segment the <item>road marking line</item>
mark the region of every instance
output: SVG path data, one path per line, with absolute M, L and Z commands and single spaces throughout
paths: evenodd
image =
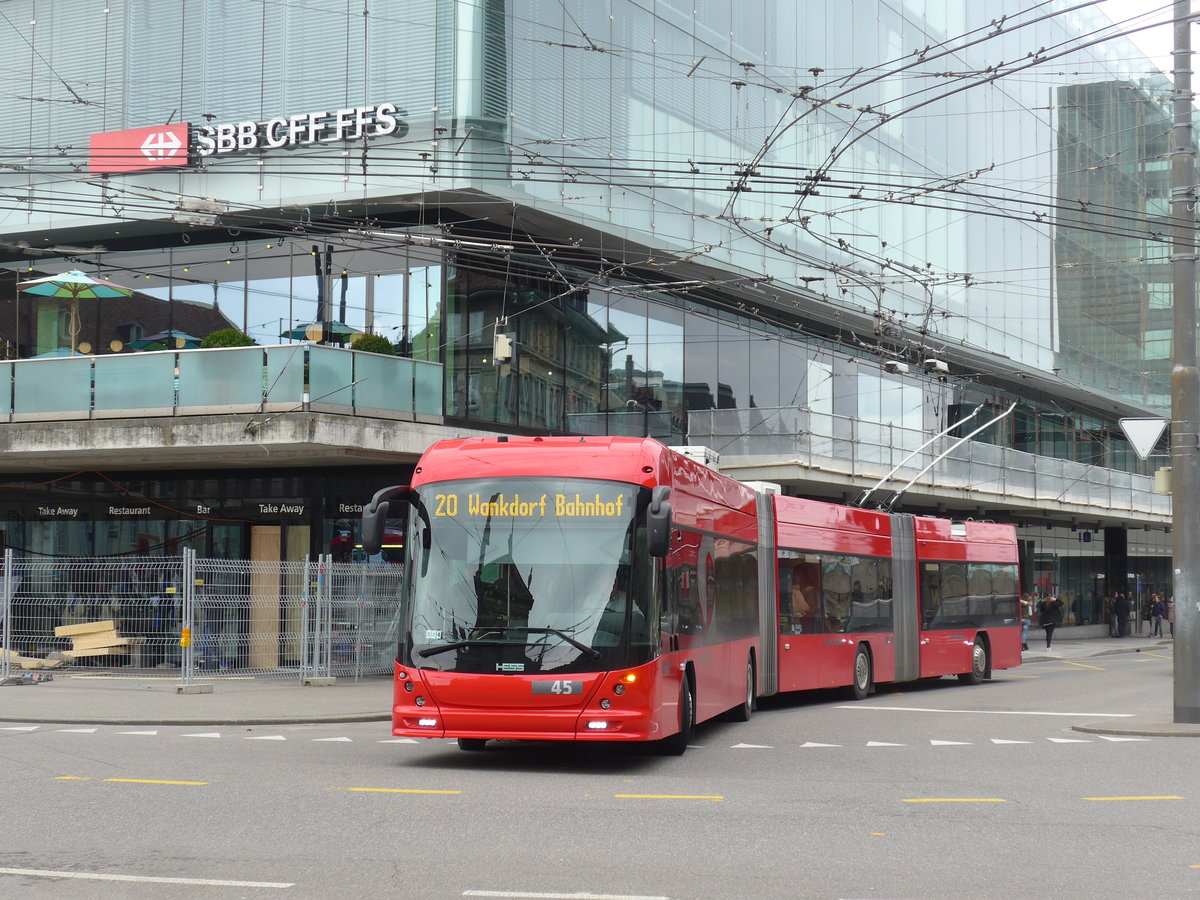
M 838 745 L 814 742 L 806 742 L 800 746 L 803 748 L 835 748 L 840 747 L 843 745 Z
M 996 798 L 911 798 L 901 800 L 906 803 L 1003 803 L 1008 802 L 1004 799 Z
M 398 738 L 396 739 L 389 739 L 376 741 L 380 743 L 409 743 L 414 744 L 419 742 L 415 739 L 409 738 Z
M 1046 739 L 1051 742 L 1058 743 L 1088 743 L 1093 741 L 1082 739 L 1060 738 L 1051 737 Z
M 192 878 L 125 875 L 99 873 L 11 868 L 0 868 L 0 875 L 11 875 L 126 882 L 215 886 L 267 888 L 291 888 L 295 883 L 262 882 Z
M 660 895 L 627 895 L 597 894 L 586 892 L 558 893 L 507 891 L 468 890 L 463 893 L 463 897 L 502 898 L 512 898 L 512 900 L 670 900 L 670 898 Z
M 128 783 L 137 784 L 177 785 L 186 786 L 204 786 L 209 784 L 208 782 L 190 781 L 164 780 L 136 779 L 128 778 L 105 778 L 104 782 Z
M 1032 743 L 1031 741 L 1019 740 L 997 739 L 992 738 L 991 741 L 994 744 L 1028 744 Z
M 1061 664 L 1075 666 L 1081 668 L 1099 671 L 1104 671 L 1104 668 L 1080 663 L 1067 660 L 1060 660 Z
M 658 794 L 613 794 L 614 798 L 621 799 L 655 799 L 678 800 L 703 800 L 720 802 L 726 799 L 720 795 L 680 795 Z
M 183 735 L 183 737 L 196 738 L 221 738 L 221 733 L 195 733 L 193 734 L 189 734 Z
M 942 713 L 958 713 L 1004 715 L 1018 715 L 1103 718 L 1107 717 L 1124 718 L 1132 717 L 1136 714 L 1088 713 L 1083 713 L 1040 711 L 986 710 L 966 709 L 959 710 L 951 709 L 884 706 L 869 706 L 857 704 L 836 706 L 835 709 L 898 711 Z
M 85 781 L 90 780 L 90 777 L 76 776 L 56 776 L 54 780 L 66 780 Z
M 971 742 L 965 742 L 942 740 L 936 740 L 930 739 L 930 746 L 966 746 L 971 745 Z
M 133 731 L 117 732 L 121 735 L 146 735 L 153 736 L 158 734 L 158 730 L 146 730 L 142 731 Z
M 1162 796 L 1124 796 L 1102 797 L 1085 797 L 1084 800 L 1100 802 L 1105 801 L 1140 801 L 1163 800 L 1180 800 L 1185 799 L 1179 796 L 1166 795 Z
M 332 737 L 328 738 L 311 739 L 315 742 L 352 742 L 352 739 L 345 737 Z
M 774 747 L 770 745 L 762 745 L 742 743 L 731 746 L 731 749 L 774 749 Z
M 1142 737 L 1108 736 L 1110 735 L 1099 734 L 1097 736 L 1104 740 L 1111 742 L 1146 742 L 1151 740 L 1150 738 Z
M 869 741 L 866 745 L 868 747 L 902 747 L 907 745 L 900 743 L 894 743 Z
M 1149 652 L 1149 651 L 1142 655 L 1170 661 L 1173 660 L 1173 656 L 1164 655 L 1159 653 Z
M 408 789 L 364 787 L 347 787 L 343 788 L 332 788 L 329 790 L 340 790 L 350 792 L 373 792 L 382 793 L 415 794 L 454 795 L 458 795 L 463 793 L 459 790 Z
M 36 730 L 40 727 L 37 725 L 30 725 L 28 726 L 7 726 L 0 728 L 0 730 L 17 731 L 27 732 Z
M 94 733 L 98 730 L 95 728 L 70 728 L 66 729 L 56 729 L 55 733 L 80 733 L 89 734 Z
M 279 735 L 271 735 L 269 736 L 249 736 L 244 739 L 249 740 L 261 740 L 282 741 L 286 741 L 286 737 Z

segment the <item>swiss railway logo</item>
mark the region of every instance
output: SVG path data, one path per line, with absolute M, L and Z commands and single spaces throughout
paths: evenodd
M 132 172 L 169 167 L 181 167 L 189 165 L 190 126 L 186 122 L 172 125 L 161 125 L 111 132 L 92 134 L 90 141 L 89 170 L 94 174 Z
M 141 145 L 141 151 L 146 158 L 152 160 L 163 160 L 176 156 L 186 144 L 175 133 L 168 131 L 161 131 L 150 134 Z

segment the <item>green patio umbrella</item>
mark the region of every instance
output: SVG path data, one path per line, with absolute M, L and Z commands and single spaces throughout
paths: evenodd
M 129 342 L 128 346 L 134 350 L 159 349 L 193 349 L 199 347 L 202 339 L 193 335 L 174 329 L 167 330 L 133 341 Z
M 23 292 L 46 298 L 67 299 L 71 301 L 69 328 L 71 338 L 70 351 L 74 352 L 80 327 L 77 302 L 81 299 L 106 299 L 132 296 L 133 290 L 101 279 L 96 279 L 76 269 L 60 274 L 47 276 L 19 283 L 18 287 Z
M 328 321 L 303 324 L 281 333 L 280 337 L 298 340 L 345 342 L 362 331 L 339 321 Z

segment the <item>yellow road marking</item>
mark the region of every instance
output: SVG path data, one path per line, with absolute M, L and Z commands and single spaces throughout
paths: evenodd
M 143 784 L 174 785 L 191 786 L 205 786 L 209 782 L 191 781 L 165 780 L 135 779 L 126 778 L 105 778 L 104 782 Z
M 1165 660 L 1173 660 L 1173 656 L 1164 655 L 1159 653 L 1147 652 L 1141 655 L 1147 656 Z
M 908 798 L 901 801 L 908 803 L 1002 803 L 1007 802 L 1005 799 L 995 798 Z
M 348 787 L 344 788 L 331 788 L 331 790 L 342 790 L 350 792 L 371 792 L 405 794 L 424 794 L 447 795 L 456 795 L 461 794 L 460 790 L 405 789 L 364 787 Z
M 1161 800 L 1180 800 L 1185 799 L 1179 796 L 1168 795 L 1162 796 L 1124 796 L 1102 797 L 1085 797 L 1084 800 L 1091 801 L 1138 801 Z
M 54 780 L 74 780 L 83 781 L 90 780 L 90 777 L 70 776 L 57 776 Z
M 1104 672 L 1105 668 L 1088 665 L 1067 660 L 1060 660 L 1061 664 L 1075 666 L 1081 668 L 1090 669 Z
M 724 797 L 720 795 L 679 795 L 657 794 L 615 794 L 613 798 L 622 799 L 651 799 L 684 800 L 692 800 L 723 801 Z
M 886 833 L 873 832 L 868 834 L 870 834 L 870 836 L 886 836 Z

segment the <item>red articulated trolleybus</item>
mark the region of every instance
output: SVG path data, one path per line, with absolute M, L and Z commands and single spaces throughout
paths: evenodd
M 385 488 L 364 508 L 363 545 L 368 555 L 377 552 L 388 517 L 406 518 L 405 563 L 392 713 L 394 736 L 457 738 L 462 749 L 481 750 L 488 739 L 656 742 L 665 753 L 684 753 L 695 724 L 722 714 L 745 721 L 761 695 L 841 686 L 861 700 L 878 684 L 952 675 L 972 684 L 1020 663 L 1017 546 L 1012 526 L 917 517 L 782 496 L 742 484 L 652 439 L 609 437 L 497 437 L 436 442 L 419 460 L 411 485 Z

